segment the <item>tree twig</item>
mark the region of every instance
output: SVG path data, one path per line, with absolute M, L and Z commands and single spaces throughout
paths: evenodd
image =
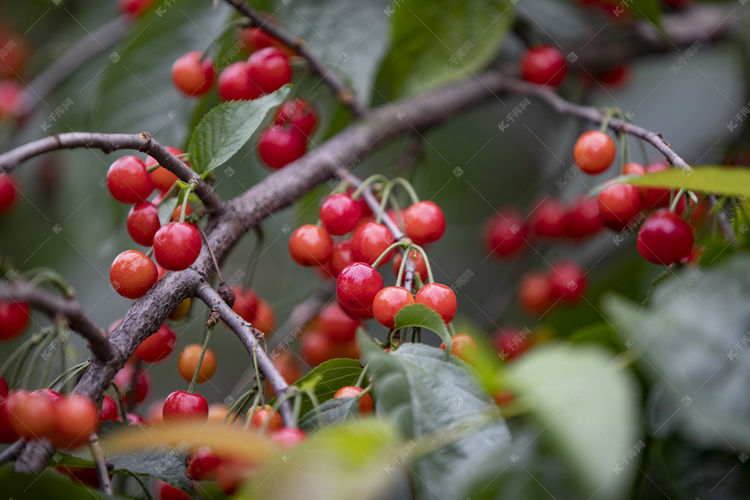
M 113 496 L 113 491 L 111 483 L 110 484 L 109 474 L 103 450 L 102 450 L 98 435 L 94 432 L 89 439 L 88 446 L 95 463 L 96 470 L 99 480 L 100 486 L 100 490 L 109 496 Z
M 0 466 L 17 459 L 23 452 L 26 446 L 26 442 L 24 439 L 20 439 L 9 446 L 4 450 L 0 454 Z

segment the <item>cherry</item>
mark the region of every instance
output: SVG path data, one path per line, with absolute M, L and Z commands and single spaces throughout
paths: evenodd
M 231 64 L 224 69 L 220 74 L 218 80 L 218 90 L 221 101 L 246 100 L 254 100 L 261 96 L 263 93 L 250 78 L 248 74 L 248 64 L 242 60 Z
M 409 253 L 409 258 L 415 263 L 415 271 L 419 276 L 423 283 L 427 282 L 428 278 L 427 268 L 422 253 L 416 250 L 411 250 Z M 393 267 L 394 275 L 398 276 L 403 258 L 401 252 L 396 252 L 393 259 Z
M 333 240 L 326 230 L 322 227 L 316 225 L 306 224 L 295 230 L 290 239 L 289 246 L 290 253 L 294 261 L 303 266 L 310 267 L 323 265 L 330 259 L 333 248 Z
M 274 333 L 276 325 L 276 317 L 272 306 L 266 301 L 262 299 L 259 299 L 255 321 L 253 323 L 254 326 L 263 333 L 266 339 L 270 337 Z
M 670 202 L 671 194 L 669 189 L 651 188 L 642 188 L 643 206 L 647 208 L 661 208 L 668 207 Z M 656 163 L 646 167 L 645 172 L 648 173 L 653 173 L 662 171 L 666 171 L 670 169 L 669 165 L 662 163 Z
M 135 391 L 132 390 L 132 384 L 134 372 L 134 367 L 127 365 L 117 373 L 113 381 L 117 387 L 121 394 L 123 403 L 128 404 L 131 392 L 134 392 L 135 403 L 139 403 L 145 400 L 149 391 L 150 382 L 147 373 L 140 369 L 135 380 L 136 384 Z
M 550 271 L 549 275 L 550 297 L 554 300 L 559 300 L 570 303 L 576 303 L 585 292 L 587 286 L 587 282 L 583 269 L 578 265 L 569 261 L 560 261 L 555 263 Z
M 624 85 L 630 78 L 631 71 L 629 66 L 625 63 L 621 63 L 601 73 L 596 77 L 598 81 L 606 85 L 614 87 Z
M 143 15 L 149 8 L 153 4 L 155 0 L 118 0 L 118 9 L 121 14 L 137 18 Z
M 147 423 L 145 419 L 139 415 L 135 413 L 126 413 L 125 417 L 128 424 L 130 425 L 142 427 L 146 427 Z
M 452 337 L 452 343 L 451 354 L 468 363 L 471 363 L 476 356 L 478 351 L 477 345 L 476 344 L 472 337 L 466 334 L 458 334 Z M 440 349 L 445 350 L 445 343 L 441 343 Z
M 108 189 L 113 197 L 120 202 L 133 204 L 146 199 L 153 191 L 155 186 L 151 178 L 146 170 L 146 165 L 141 159 L 135 156 L 126 156 L 116 160 L 110 166 L 106 176 Z
M 182 391 L 174 391 L 165 400 L 162 413 L 165 425 L 172 422 L 189 421 L 206 421 L 208 416 L 208 404 L 203 396 Z
M 362 214 L 361 207 L 357 202 L 352 199 L 350 195 L 343 193 L 337 193 L 327 198 L 323 203 L 320 210 L 320 219 L 323 226 L 331 235 L 343 235 L 353 230 L 356 226 Z
M 252 415 L 250 424 L 257 429 L 271 432 L 283 428 L 283 422 L 279 413 L 275 411 L 268 405 L 264 407 L 257 407 Z M 248 411 L 248 417 L 250 417 L 250 413 L 252 410 Z
M 306 439 L 307 435 L 305 432 L 297 428 L 288 427 L 284 427 L 273 432 L 270 437 L 272 442 L 283 449 L 291 449 L 295 447 L 300 443 Z
M 234 285 L 232 289 L 235 295 L 235 301 L 232 307 L 232 310 L 249 323 L 254 323 L 257 315 L 259 299 L 256 293 L 251 289 L 246 289 L 239 285 Z
M 4 397 L 0 402 L 0 443 L 8 444 L 17 441 L 20 437 L 13 428 L 10 423 L 10 418 L 7 403 L 7 397 Z
M 184 380 L 191 382 L 203 349 L 203 346 L 199 344 L 189 344 L 183 349 L 178 358 L 178 371 Z M 217 362 L 215 355 L 211 349 L 207 349 L 200 367 L 196 383 L 202 383 L 210 379 L 216 370 Z
M 457 302 L 456 297 L 451 288 L 445 285 L 436 283 L 429 283 L 419 289 L 415 297 L 415 302 L 423 304 L 438 313 L 446 324 L 450 323 L 455 316 L 457 309 Z
M 691 256 L 694 241 L 693 232 L 689 224 L 679 216 L 666 209 L 661 209 L 649 216 L 645 221 L 638 234 L 637 245 L 638 250 L 642 257 L 653 264 L 669 265 Z
M 577 239 L 587 238 L 596 234 L 602 229 L 603 224 L 596 198 L 592 197 L 587 199 L 581 198 L 575 202 L 564 215 L 563 219 L 564 231 L 565 235 L 570 238 Z
M 11 391 L 5 401 L 9 423 L 17 435 L 28 440 L 40 439 L 49 436 L 55 429 L 54 401 L 48 395 L 40 393 L 32 394 L 23 390 L 18 391 Z
M 634 162 L 630 162 L 623 165 L 622 171 L 623 175 L 642 175 L 646 173 L 646 170 L 644 166 L 638 163 Z
M 351 240 L 345 240 L 334 244 L 330 261 L 328 262 L 327 269 L 335 279 L 347 265 L 355 261 L 351 247 Z
M 21 73 L 23 73 L 28 63 L 30 50 L 28 45 L 24 38 L 17 34 L 3 28 L 4 33 L 0 33 L 0 45 L 3 49 L 3 56 L 0 60 L 0 78 L 18 78 Z
M 171 216 L 171 222 L 179 222 L 181 215 L 182 207 L 183 206 L 179 205 L 175 207 Z M 193 213 L 194 211 L 191 205 L 188 204 L 186 207 L 185 214 L 186 217 Z
M 0 121 L 12 121 L 19 117 L 22 110 L 23 90 L 21 86 L 14 81 L 8 80 L 2 80 L 0 83 Z M 0 69 L 2 66 L 2 60 L 0 60 Z
M 17 337 L 24 333 L 30 323 L 30 311 L 29 304 L 25 302 L 13 302 L 5 300 L 0 300 L 0 340 L 9 340 Z
M 301 340 L 301 349 L 302 357 L 306 362 L 312 366 L 317 366 L 322 363 L 329 360 L 339 358 L 345 358 L 358 359 L 360 356 L 360 351 L 356 340 L 345 342 L 333 342 L 329 340 L 327 335 L 319 330 L 313 330 L 304 334 Z
M 284 85 L 291 82 L 292 76 L 292 70 L 287 55 L 279 49 L 274 47 L 266 47 L 255 52 L 250 56 L 247 62 L 247 71 L 250 78 L 258 87 L 263 93 L 270 93 L 280 88 Z
M 337 298 L 340 305 L 351 314 L 352 311 L 358 313 L 365 317 L 372 317 L 370 313 L 375 296 L 379 290 L 383 288 L 383 280 L 381 275 L 373 268 L 369 265 L 361 262 L 355 262 L 348 265 L 342 270 L 337 279 Z M 359 319 L 365 319 L 360 317 L 356 316 Z
M 54 409 L 55 428 L 53 433 L 48 436 L 55 447 L 62 449 L 74 449 L 86 444 L 90 435 L 98 428 L 98 416 L 96 405 L 85 396 L 77 394 L 71 394 L 55 402 Z
M 155 264 L 144 254 L 136 250 L 128 250 L 119 254 L 114 260 L 110 269 L 110 278 L 112 286 L 117 293 L 129 299 L 137 299 L 143 296 L 156 282 L 158 277 L 158 273 Z
M 216 471 L 221 462 L 221 458 L 211 446 L 203 445 L 191 450 L 186 458 L 186 475 L 193 480 L 199 481 L 216 479 Z
M 8 394 L 8 388 L 7 384 L 5 380 L 1 375 L 0 378 L 0 405 L 4 404 L 4 401 Z
M 164 482 L 160 480 L 157 480 L 157 488 L 158 496 L 160 500 L 191 500 L 192 497 L 187 493 Z
M 18 194 L 14 177 L 9 174 L 0 174 L 0 215 L 8 212 L 16 203 Z
M 392 234 L 385 225 L 374 222 L 368 222 L 355 230 L 352 237 L 352 251 L 355 259 L 361 262 L 372 265 L 389 246 L 395 242 Z M 393 250 L 391 250 L 386 257 L 381 260 L 379 266 L 383 265 L 390 260 L 393 254 Z
M 272 126 L 267 128 L 261 132 L 258 139 L 257 148 L 258 154 L 261 160 L 269 167 L 273 169 L 279 169 L 292 162 L 302 157 L 306 152 L 307 148 L 305 136 L 295 128 L 277 127 Z
M 159 166 L 153 170 L 151 170 L 149 174 L 156 189 L 164 193 L 170 189 L 178 179 L 176 175 L 167 169 L 161 166 Z M 179 157 L 185 153 L 179 149 L 169 146 L 165 148 L 174 156 Z M 147 169 L 151 168 L 158 165 L 157 161 L 153 158 L 149 156 L 145 161 L 145 165 Z M 189 163 L 184 161 L 182 162 L 189 166 Z
M 631 222 L 641 211 L 642 205 L 640 192 L 637 187 L 627 184 L 616 184 L 607 187 L 598 194 L 597 199 L 598 205 L 602 220 L 607 227 L 616 230 L 621 230 L 627 227 Z
M 201 250 L 202 245 L 200 233 L 197 227 L 193 224 L 185 222 L 170 222 L 158 230 L 154 237 L 153 248 L 154 257 L 161 266 L 168 270 L 179 271 L 186 269 L 195 262 Z
M 549 85 L 555 87 L 559 86 L 565 77 L 567 72 L 567 64 L 561 51 L 554 47 L 549 45 L 538 45 L 529 48 L 523 56 L 521 60 L 521 74 L 523 79 L 532 83 L 543 85 Z
M 101 422 L 108 421 L 120 421 L 120 416 L 118 410 L 117 404 L 114 399 L 106 395 L 102 399 L 101 407 L 99 413 L 99 419 Z
M 255 27 L 249 27 L 240 30 L 239 35 L 240 40 L 248 50 L 248 52 L 254 52 L 263 48 L 275 46 L 276 39 L 259 28 Z
M 328 303 L 321 311 L 318 316 L 318 326 L 322 332 L 324 332 L 331 341 L 336 342 L 347 342 L 355 339 L 356 329 L 362 325 L 361 321 L 353 318 L 344 311 L 338 303 Z
M 484 237 L 487 249 L 496 256 L 504 257 L 515 253 L 523 244 L 528 233 L 528 228 L 524 223 L 521 214 L 513 207 L 503 209 L 499 212 L 491 217 L 485 227 L 484 232 Z
M 303 98 L 297 98 L 291 101 L 286 101 L 281 104 L 274 117 L 273 125 L 280 126 L 289 124 L 299 130 L 303 135 L 308 136 L 312 134 L 318 122 L 318 115 L 317 111 L 313 105 Z
M 192 302 L 190 298 L 185 298 L 178 304 L 168 317 L 168 319 L 176 322 L 180 321 L 186 317 L 190 310 Z
M 549 238 L 559 238 L 565 236 L 565 222 L 564 220 L 566 212 L 564 205 L 559 201 L 553 198 L 548 198 L 539 203 L 531 214 L 531 221 L 530 225 L 533 233 L 539 236 Z
M 405 232 L 409 238 L 413 240 L 417 245 L 422 245 L 434 242 L 440 239 L 444 233 L 446 224 L 444 216 L 442 211 L 438 205 L 430 201 L 420 201 L 409 206 L 403 215 L 403 223 Z
M 145 362 L 153 363 L 161 361 L 167 358 L 173 350 L 177 342 L 175 333 L 166 325 L 162 325 L 157 331 L 145 339 L 136 349 L 134 353 L 135 357 Z
M 373 311 L 375 319 L 384 326 L 391 329 L 395 327 L 395 315 L 404 307 L 414 303 L 414 298 L 409 290 L 403 287 L 392 286 L 381 289 L 375 296 L 373 304 Z
M 201 60 L 202 53 L 194 51 L 185 54 L 176 60 L 172 67 L 172 80 L 177 89 L 187 96 L 201 96 L 208 92 L 212 86 L 216 75 L 212 60 L 208 57 Z
M 552 304 L 550 293 L 550 283 L 547 275 L 539 272 L 529 272 L 523 276 L 519 283 L 519 302 L 523 310 L 527 313 L 534 316 L 540 316 L 544 314 Z
M 152 246 L 154 236 L 160 227 L 160 225 L 157 207 L 151 203 L 146 201 L 142 201 L 135 204 L 129 211 L 126 224 L 128 232 L 132 239 L 137 243 L 144 246 Z
M 598 174 L 603 172 L 611 166 L 615 158 L 616 152 L 616 147 L 614 142 L 606 133 L 599 131 L 587 131 L 582 134 L 575 143 L 574 150 L 574 161 L 583 172 L 590 174 Z
M 348 398 L 358 397 L 363 392 L 363 388 L 352 386 L 343 386 L 334 394 L 333 399 Z M 359 398 L 358 408 L 361 415 L 367 415 L 372 413 L 373 409 L 373 402 L 371 397 L 368 393 Z
M 494 334 L 492 339 L 495 347 L 501 360 L 508 361 L 515 359 L 524 353 L 529 347 L 529 342 L 528 337 L 524 332 L 514 328 L 510 328 L 503 330 L 499 330 Z

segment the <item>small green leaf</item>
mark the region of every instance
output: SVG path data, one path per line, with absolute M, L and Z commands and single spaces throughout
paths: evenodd
M 299 427 L 307 433 L 312 433 L 320 427 L 325 427 L 346 420 L 349 416 L 358 415 L 358 400 L 354 398 L 342 398 L 338 399 L 331 399 L 321 404 L 319 408 L 319 413 L 313 409 L 301 417 Z
M 289 93 L 289 88 L 286 86 L 273 93 L 251 101 L 232 101 L 223 103 L 209 111 L 196 127 L 192 135 L 188 148 L 191 164 L 195 171 L 203 176 L 220 166 L 237 153 L 263 123 L 268 113 L 279 105 Z
M 638 186 L 657 187 L 673 189 L 681 189 L 727 196 L 750 196 L 750 170 L 743 168 L 738 168 L 722 166 L 703 166 L 690 169 L 681 169 L 673 168 L 668 170 L 637 176 L 630 176 L 623 178 L 622 182 Z
M 448 356 L 452 348 L 452 339 L 444 322 L 439 314 L 433 310 L 422 304 L 413 304 L 402 308 L 397 314 L 395 318 L 395 330 L 413 327 L 418 327 L 425 328 L 432 331 L 438 335 L 445 344 L 445 352 Z
M 170 222 L 173 213 L 178 203 L 178 197 L 172 197 L 162 202 L 158 207 L 158 213 L 160 224 L 162 226 Z

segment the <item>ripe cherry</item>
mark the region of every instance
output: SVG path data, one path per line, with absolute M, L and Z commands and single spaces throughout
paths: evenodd
M 146 201 L 142 201 L 135 204 L 129 211 L 126 224 L 128 232 L 132 239 L 137 243 L 141 245 L 150 247 L 153 243 L 154 236 L 160 227 L 160 224 L 157 207 L 151 203 Z
M 252 415 L 250 423 L 253 427 L 267 432 L 271 432 L 283 428 L 283 422 L 280 414 L 272 409 L 268 404 L 264 407 L 256 407 L 256 408 Z M 248 417 L 250 417 L 250 413 L 252 410 L 248 411 Z
M 661 209 L 649 216 L 645 221 L 638 234 L 637 247 L 643 258 L 654 264 L 669 265 L 691 256 L 694 241 L 693 231 L 689 224 L 679 216 L 666 209 Z
M 285 381 L 289 384 L 296 382 L 302 376 L 301 369 L 297 361 L 297 357 L 292 355 L 287 350 L 277 355 L 272 361 L 274 366 Z M 275 394 L 268 380 L 266 380 L 266 393 L 273 397 Z
M 7 404 L 7 397 L 4 397 L 0 403 L 0 443 L 8 444 L 17 441 L 20 437 L 13 428 L 10 423 L 10 419 Z
M 281 104 L 275 115 L 273 124 L 279 126 L 288 124 L 298 129 L 304 136 L 310 136 L 314 130 L 318 122 L 318 115 L 317 111 L 313 105 L 303 98 L 297 98 L 291 101 L 286 101 Z
M 438 313 L 446 324 L 450 323 L 455 316 L 457 309 L 457 302 L 456 297 L 451 288 L 445 285 L 436 283 L 429 283 L 420 288 L 415 297 L 415 302 L 426 306 Z
M 343 235 L 348 233 L 354 229 L 362 215 L 361 206 L 346 193 L 337 193 L 327 198 L 323 203 L 320 210 L 320 219 L 322 224 L 328 232 L 333 235 Z
M 23 73 L 29 60 L 30 49 L 25 39 L 16 33 L 10 30 L 4 25 L 0 34 L 0 45 L 3 49 L 3 56 L 0 62 L 0 78 L 18 78 L 21 73 Z
M 265 300 L 259 297 L 257 312 L 255 320 L 252 324 L 263 333 L 265 338 L 267 339 L 275 332 L 276 322 L 276 318 L 272 305 Z
M 310 267 L 323 265 L 330 259 L 333 248 L 333 240 L 326 230 L 322 227 L 316 225 L 306 224 L 295 230 L 290 239 L 289 246 L 290 253 L 294 261 L 303 266 Z
M 137 18 L 143 15 L 149 8 L 153 4 L 155 0 L 118 0 L 118 9 L 121 14 Z
M 300 443 L 306 439 L 307 435 L 305 432 L 297 428 L 285 427 L 274 431 L 271 435 L 271 441 L 282 449 L 291 449 L 295 447 Z
M 110 277 L 111 283 L 115 291 L 126 298 L 133 299 L 137 299 L 143 296 L 156 282 L 158 277 L 158 273 L 155 264 L 144 254 L 136 250 L 128 250 L 119 254 L 114 260 L 110 269 Z
M 409 257 L 414 263 L 415 267 L 415 271 L 419 276 L 423 283 L 427 282 L 428 278 L 427 268 L 424 259 L 420 251 L 415 250 L 410 250 Z M 393 260 L 393 267 L 394 275 L 398 276 L 403 258 L 401 252 L 395 252 Z
M 456 356 L 464 362 L 471 363 L 475 357 L 478 351 L 477 345 L 476 344 L 472 337 L 466 334 L 458 334 L 452 337 L 452 343 L 451 354 Z M 440 349 L 445 350 L 445 343 L 441 343 Z
M 203 445 L 191 450 L 186 458 L 186 475 L 195 481 L 212 480 L 216 480 L 216 470 L 221 462 L 221 458 L 211 446 Z
M 375 296 L 379 290 L 383 288 L 383 280 L 381 275 L 373 268 L 369 265 L 361 262 L 354 262 L 345 267 L 339 275 L 337 279 L 337 299 L 344 309 L 351 313 L 350 311 L 360 312 L 366 317 L 371 317 L 372 314 L 367 315 L 371 310 Z
M 181 215 L 182 210 L 182 206 L 178 204 L 173 211 L 171 218 L 171 222 L 179 222 Z M 186 219 L 191 214 L 195 211 L 189 203 L 186 207 L 185 214 Z
M 318 326 L 321 331 L 325 333 L 330 340 L 334 342 L 347 342 L 355 339 L 356 329 L 362 325 L 361 321 L 353 318 L 344 311 L 338 303 L 328 303 L 321 311 L 318 316 Z
M 372 265 L 389 246 L 395 242 L 392 234 L 385 225 L 374 222 L 368 222 L 355 230 L 352 237 L 352 251 L 355 259 L 361 262 Z M 391 259 L 394 250 L 391 250 L 381 261 L 379 266 L 383 265 Z
M 587 285 L 587 281 L 583 269 L 575 263 L 568 261 L 560 261 L 555 263 L 549 273 L 550 297 L 554 300 L 561 300 L 568 303 L 576 303 L 585 292 Z
M 208 415 L 208 404 L 203 396 L 182 391 L 174 391 L 165 400 L 162 414 L 165 425 L 172 422 L 189 421 L 199 421 L 206 422 Z
M 23 88 L 13 80 L 2 80 L 0 83 L 0 121 L 12 121 L 19 117 L 22 111 L 23 99 Z M 4 62 L 0 60 L 0 69 Z
M 119 421 L 120 417 L 118 409 L 117 404 L 114 399 L 106 395 L 102 399 L 101 407 L 99 413 L 99 421 L 103 422 L 108 421 Z
M 261 96 L 263 93 L 250 78 L 248 74 L 248 64 L 244 60 L 230 64 L 220 74 L 218 80 L 218 92 L 222 101 L 245 100 L 254 100 Z
M 169 320 L 177 322 L 180 321 L 186 317 L 190 310 L 192 302 L 190 298 L 185 298 L 175 307 L 168 317 Z
M 187 96 L 201 96 L 208 92 L 212 86 L 216 75 L 212 60 L 207 57 L 201 60 L 202 53 L 194 51 L 185 54 L 176 60 L 172 67 L 172 80 L 177 89 Z
M 643 200 L 643 206 L 647 208 L 661 208 L 668 207 L 670 202 L 671 194 L 669 189 L 651 188 L 642 188 L 641 192 Z M 666 171 L 670 169 L 669 165 L 662 163 L 654 163 L 645 168 L 646 173 L 653 173 L 662 171 Z
M 18 194 L 14 177 L 9 174 L 0 174 L 0 215 L 8 212 L 16 203 Z
M 596 78 L 599 82 L 612 87 L 621 86 L 629 81 L 631 73 L 630 68 L 626 63 L 621 63 L 597 75 Z
M 8 420 L 15 433 L 21 437 L 30 440 L 39 439 L 50 436 L 55 428 L 54 404 L 57 398 L 51 398 L 47 394 L 35 392 L 31 394 L 26 391 L 21 390 L 17 391 L 11 391 L 5 401 L 8 414 Z
M 541 316 L 549 309 L 552 304 L 550 292 L 550 285 L 548 276 L 540 272 L 529 272 L 523 276 L 519 283 L 519 302 L 522 309 L 527 313 L 533 316 Z
M 484 232 L 485 243 L 488 250 L 496 256 L 504 257 L 513 254 L 523 245 L 528 233 L 528 228 L 524 223 L 521 214 L 513 207 L 503 209 L 498 213 L 491 217 L 485 227 Z
M 110 166 L 106 175 L 108 189 L 113 197 L 120 202 L 133 204 L 146 199 L 153 191 L 155 186 L 151 178 L 146 170 L 146 165 L 141 159 L 135 156 L 126 156 L 116 160 Z
M 530 225 L 533 233 L 539 236 L 549 238 L 559 238 L 565 236 L 565 217 L 566 211 L 564 206 L 560 201 L 553 198 L 547 198 L 538 204 L 531 214 L 531 221 Z
M 265 93 L 270 93 L 280 88 L 284 85 L 291 82 L 292 74 L 292 70 L 287 55 L 279 49 L 274 47 L 266 47 L 255 52 L 250 56 L 247 62 L 247 70 L 251 80 Z
M 409 206 L 403 215 L 403 222 L 405 233 L 418 245 L 422 245 L 434 242 L 440 239 L 444 233 L 446 224 L 444 216 L 442 211 L 438 205 L 430 201 L 420 201 Z
M 154 237 L 153 248 L 154 257 L 159 264 L 167 270 L 178 271 L 186 269 L 195 262 L 201 250 L 202 245 L 200 233 L 197 227 L 193 224 L 185 222 L 170 222 L 158 230 Z
M 4 404 L 4 401 L 8 394 L 8 388 L 7 384 L 5 380 L 1 375 L 0 378 L 0 405 Z
M 292 162 L 300 158 L 305 154 L 307 149 L 306 138 L 296 128 L 276 127 L 272 126 L 263 130 L 259 136 L 257 146 L 257 151 L 260 158 L 267 166 L 273 169 L 279 169 Z
M 603 221 L 606 226 L 615 230 L 621 230 L 627 227 L 641 212 L 642 207 L 641 194 L 637 187 L 627 184 L 616 184 L 607 187 L 599 193 L 597 197 L 598 207 Z
M 510 361 L 522 355 L 529 347 L 528 330 L 520 330 L 513 328 L 507 328 L 496 331 L 492 338 L 494 345 L 500 359 L 504 361 Z
M 275 46 L 276 39 L 259 28 L 255 27 L 248 27 L 240 30 L 239 35 L 239 40 L 244 44 L 247 49 L 247 51 L 251 53 L 263 48 Z
M 188 344 L 181 352 L 178 358 L 178 371 L 184 380 L 191 382 L 203 349 L 203 346 L 199 344 Z M 217 361 L 212 349 L 207 349 L 200 367 L 196 383 L 203 383 L 210 379 L 215 372 L 217 367 Z
M 158 166 L 158 167 L 150 171 L 149 174 L 157 190 L 158 190 L 164 193 L 170 189 L 178 179 L 178 177 L 170 171 L 162 166 Z M 153 158 L 149 156 L 145 161 L 145 165 L 147 169 L 154 167 L 158 165 L 157 161 Z M 179 157 L 185 153 L 179 149 L 169 146 L 165 148 L 173 155 Z M 189 163 L 183 160 L 183 163 L 189 166 Z
M 145 339 L 136 349 L 134 353 L 135 357 L 145 362 L 153 363 L 161 361 L 167 358 L 173 350 L 177 342 L 175 333 L 167 325 L 162 325 L 157 331 Z
M 574 150 L 574 161 L 583 172 L 590 174 L 598 174 L 603 172 L 611 166 L 615 158 L 616 152 L 616 147 L 614 142 L 606 133 L 599 131 L 587 131 L 582 134 L 575 143 Z
M 55 427 L 54 431 L 49 437 L 55 447 L 62 449 L 74 449 L 86 444 L 90 435 L 98 428 L 98 416 L 95 404 L 86 397 L 75 393 L 66 396 L 55 403 L 54 408 Z
M 301 341 L 301 348 L 302 358 L 313 367 L 331 359 L 342 358 L 359 359 L 361 353 L 357 341 L 353 340 L 346 342 L 332 342 L 325 333 L 319 330 L 311 330 L 303 335 Z
M 347 265 L 355 261 L 351 247 L 351 240 L 344 240 L 334 244 L 330 261 L 327 264 L 327 270 L 335 279 Z
M 256 293 L 250 288 L 246 289 L 239 285 L 234 285 L 232 289 L 235 295 L 235 301 L 232 307 L 232 310 L 249 323 L 254 323 L 257 315 L 259 299 Z
M 164 482 L 160 480 L 157 480 L 157 489 L 159 500 L 191 500 L 192 498 L 189 494 Z
M 549 45 L 538 45 L 529 48 L 523 56 L 521 60 L 521 74 L 523 79 L 532 83 L 543 85 L 549 85 L 555 87 L 559 86 L 565 77 L 567 72 L 567 64 L 561 51 L 554 47 Z
M 125 419 L 129 425 L 143 427 L 147 427 L 148 425 L 145 419 L 139 415 L 135 413 L 130 412 L 125 415 Z
M 381 324 L 388 328 L 394 328 L 396 314 L 404 307 L 414 303 L 414 298 L 409 290 L 403 287 L 392 286 L 381 289 L 375 296 L 373 304 L 373 311 L 375 319 Z
M 30 323 L 30 311 L 29 304 L 25 302 L 15 302 L 4 300 L 0 300 L 0 340 L 9 340 L 15 338 L 24 333 Z
M 363 388 L 352 386 L 343 386 L 334 395 L 333 399 L 350 398 L 358 397 L 363 392 Z M 372 413 L 373 409 L 373 402 L 371 397 L 368 393 L 359 398 L 358 408 L 361 415 L 368 415 Z
M 145 400 L 148 395 L 150 384 L 150 380 L 147 373 L 142 370 L 138 371 L 135 381 L 136 385 L 133 392 L 132 385 L 134 369 L 131 365 L 127 365 L 117 373 L 113 381 L 121 394 L 122 400 L 127 406 L 132 392 L 134 396 L 135 403 L 139 403 Z
M 563 219 L 564 231 L 565 235 L 570 238 L 577 239 L 587 238 L 596 234 L 602 229 L 603 224 L 599 209 L 597 199 L 594 197 L 586 199 L 582 198 L 576 201 L 564 215 Z

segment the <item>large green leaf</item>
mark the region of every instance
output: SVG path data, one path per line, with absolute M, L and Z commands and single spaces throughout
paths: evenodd
M 623 182 L 630 184 L 642 186 L 671 188 L 710 193 L 728 196 L 750 196 L 750 170 L 743 168 L 739 168 L 716 166 L 703 166 L 690 169 L 674 169 L 632 177 L 622 177 Z
M 251 101 L 232 101 L 223 103 L 210 110 L 202 119 L 193 132 L 188 148 L 191 165 L 196 171 L 204 176 L 223 164 L 243 147 L 257 129 L 264 121 L 268 113 L 277 107 L 289 93 L 289 89 L 285 87 L 273 93 Z
M 417 94 L 431 88 L 461 78 L 484 67 L 497 52 L 514 19 L 514 2 L 510 0 L 404 0 L 395 3 L 386 10 L 392 21 L 392 40 L 389 52 L 382 64 L 377 84 L 386 98 Z
M 644 360 L 643 368 L 654 383 L 666 385 L 665 395 L 671 405 L 670 420 L 680 427 L 684 436 L 697 445 L 733 451 L 750 449 L 750 337 L 750 308 L 750 256 L 738 254 L 728 260 L 706 269 L 685 268 L 656 288 L 648 308 L 614 296 L 604 301 L 604 309 L 623 337 Z
M 21 474 L 13 471 L 13 464 L 6 464 L 0 468 L 0 499 L 25 500 L 51 499 L 60 500 L 77 500 L 85 498 L 103 499 L 112 498 L 102 493 L 78 484 L 68 478 L 49 469 L 39 475 Z
M 312 410 L 302 416 L 299 423 L 299 427 L 307 433 L 311 433 L 319 427 L 323 427 L 344 421 L 347 417 L 358 415 L 358 400 L 354 398 L 340 398 L 338 399 L 331 399 L 321 404 L 318 411 Z
M 397 314 L 395 318 L 395 330 L 413 327 L 425 328 L 434 332 L 438 335 L 445 344 L 446 348 L 445 352 L 450 354 L 452 347 L 452 340 L 445 323 L 437 312 L 429 308 L 423 304 L 412 304 L 401 309 Z
M 626 495 L 637 462 L 626 457 L 637 456 L 645 445 L 639 440 L 638 403 L 637 385 L 632 374 L 616 362 L 613 355 L 599 346 L 589 345 L 555 345 L 549 344 L 535 349 L 509 367 L 507 375 L 509 385 L 536 418 L 543 429 L 542 438 L 554 445 L 584 486 L 586 497 L 613 499 Z
M 443 498 L 458 498 L 458 480 L 496 453 L 506 447 L 510 440 L 510 436 L 494 402 L 481 387 L 470 367 L 453 356 L 447 358 L 442 350 L 421 344 L 405 344 L 393 353 L 387 353 L 360 334 L 364 358 L 371 368 L 375 394 L 378 400 L 378 412 L 384 412 L 397 422 L 405 436 L 420 442 L 420 438 L 427 436 L 433 443 L 437 436 L 448 437 L 460 432 L 467 433 L 432 452 L 419 451 L 420 456 L 408 467 L 419 498 L 432 498 L 438 491 Z M 476 430 L 471 433 L 457 428 L 475 423 Z

